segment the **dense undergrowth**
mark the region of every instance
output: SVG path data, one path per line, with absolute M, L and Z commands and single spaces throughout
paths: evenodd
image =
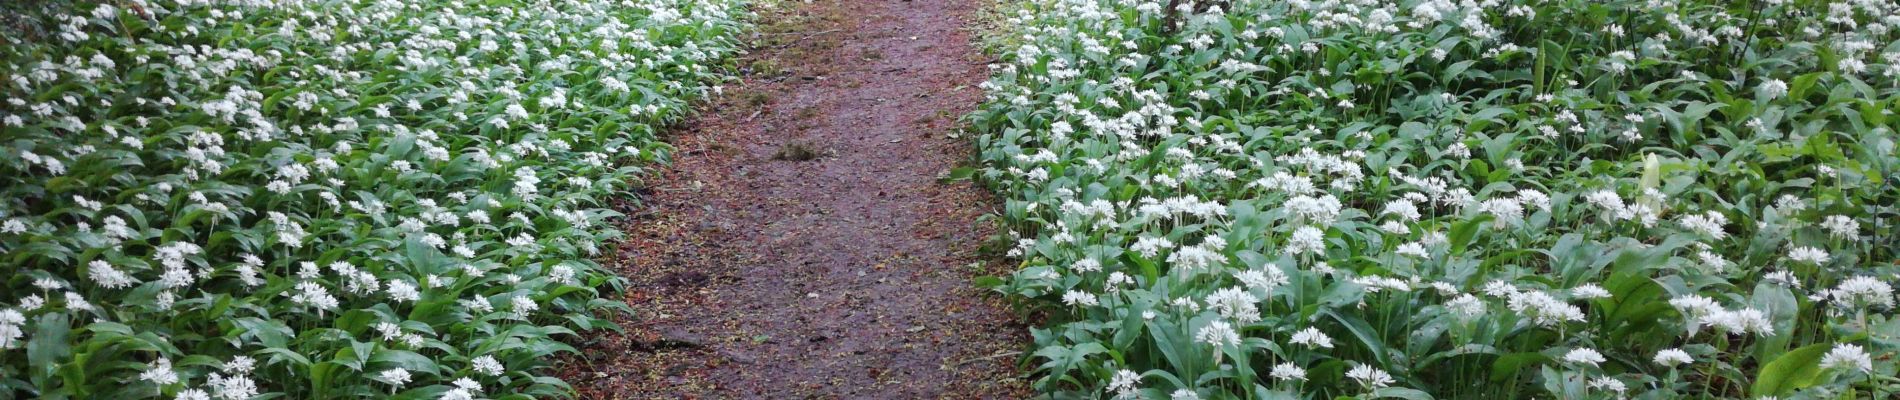
M 734 53 L 744 9 L 727 0 L 379 0 L 130 0 L 13 3 L 0 42 L 0 193 L 0 398 L 130 399 L 517 398 L 564 397 L 573 392 L 547 370 L 550 355 L 575 350 L 565 343 L 581 331 L 613 328 L 607 314 L 627 307 L 611 299 L 621 280 L 589 260 L 614 235 L 606 200 L 670 150 L 655 139 L 655 128 L 681 118 L 689 101 L 710 94 L 722 59 Z
M 1195 398 L 1891 398 L 1899 395 L 1900 319 L 1894 319 L 1900 160 L 1895 151 L 1900 91 L 1900 6 L 1888 1 L 1749 0 L 1330 0 L 1256 1 L 1041 0 L 1002 6 L 1005 31 L 991 42 L 1000 57 L 984 108 L 972 116 L 985 166 L 977 175 L 1007 198 L 1004 215 L 1025 267 L 990 285 L 1054 316 L 1035 336 L 1038 388 L 1060 397 Z

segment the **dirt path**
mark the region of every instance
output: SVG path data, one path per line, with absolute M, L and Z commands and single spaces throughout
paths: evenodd
M 629 239 L 612 263 L 629 281 L 627 300 L 640 316 L 623 322 L 629 334 L 599 337 L 563 374 L 588 398 L 1026 398 L 1011 352 L 1023 349 L 1027 332 L 992 297 L 971 285 L 978 246 L 990 231 L 975 220 L 993 205 L 978 187 L 937 181 L 971 150 L 966 141 L 947 137 L 978 100 L 985 69 L 964 28 L 978 1 L 822 0 L 807 4 L 785 2 L 791 10 L 765 11 L 763 28 L 748 63 L 750 74 L 672 139 L 678 150 L 673 164 L 649 183 L 643 206 L 630 208 Z

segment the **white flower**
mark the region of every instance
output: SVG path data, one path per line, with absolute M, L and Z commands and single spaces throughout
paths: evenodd
M 462 305 L 472 311 L 480 313 L 487 313 L 495 310 L 492 304 L 486 297 L 476 296 L 470 299 L 457 301 Z
M 482 392 L 482 386 L 479 382 L 467 377 L 461 377 L 450 383 L 457 388 L 473 392 Z
M 1843 281 L 1835 288 L 1825 292 L 1832 300 L 1845 307 L 1862 307 L 1871 306 L 1879 308 L 1892 308 L 1895 304 L 1895 296 L 1891 285 L 1874 278 L 1865 276 L 1857 276 Z
M 390 279 L 386 287 L 387 293 L 393 299 L 399 301 L 414 302 L 421 298 L 416 286 L 405 281 Z
M 1221 321 L 1214 321 L 1198 330 L 1195 336 L 1195 342 L 1208 344 L 1217 347 L 1238 345 L 1241 340 L 1237 332 L 1227 322 Z
M 1775 207 L 1785 213 L 1798 212 L 1806 209 L 1810 206 L 1807 201 L 1793 195 L 1783 195 L 1777 199 Z
M 1101 270 L 1102 264 L 1098 261 L 1092 258 L 1086 258 L 1077 261 L 1071 265 L 1071 269 L 1079 273 L 1096 272 Z
M 327 289 L 319 284 L 309 281 L 297 283 L 295 293 L 291 295 L 294 303 L 315 308 L 320 314 L 324 311 L 334 309 L 339 306 L 339 301 L 328 293 Z
M 1170 394 L 1170 400 L 1202 400 L 1198 393 L 1190 389 L 1178 389 Z
M 1260 270 L 1246 270 L 1233 273 L 1234 277 L 1247 287 L 1270 293 L 1277 288 L 1289 283 L 1289 278 L 1277 268 L 1270 265 Z
M 1694 329 L 1704 324 L 1703 321 L 1713 315 L 1725 312 L 1724 308 L 1712 299 L 1698 295 L 1690 294 L 1669 300 L 1670 305 L 1678 310 L 1689 322 L 1689 327 L 1692 333 Z
M 442 400 L 473 400 L 474 398 L 469 390 L 461 388 L 456 388 L 445 392 L 437 399 Z
M 1401 279 L 1378 276 L 1365 276 L 1351 279 L 1350 281 L 1356 284 L 1362 285 L 1364 290 L 1369 293 L 1375 293 L 1387 290 L 1402 292 L 1409 292 L 1412 288 L 1409 282 Z
M 1306 370 L 1296 365 L 1283 363 L 1275 365 L 1270 372 L 1270 376 L 1276 379 L 1285 380 L 1306 380 Z
M 399 324 L 388 322 L 379 322 L 372 328 L 380 333 L 383 340 L 395 340 L 401 336 L 404 332 Z
M 21 343 L 20 338 L 24 337 L 24 330 L 22 326 L 25 322 L 25 318 L 23 314 L 17 310 L 11 309 L 0 310 L 0 349 L 8 349 L 13 348 L 16 344 Z
M 1395 253 L 1399 255 L 1408 256 L 1419 258 L 1428 258 L 1429 254 L 1422 243 L 1414 242 L 1410 242 L 1399 245 L 1395 250 Z
M 1409 221 L 1418 221 L 1422 216 L 1413 201 L 1400 199 L 1386 204 L 1380 215 L 1390 214 L 1398 216 L 1403 219 Z
M 1592 380 L 1587 383 L 1589 387 L 1597 389 L 1602 389 L 1617 393 L 1624 393 L 1627 389 L 1626 385 L 1621 381 L 1609 376 L 1603 376 Z
M 1774 271 L 1764 275 L 1763 279 L 1769 282 L 1774 283 L 1788 287 L 1800 287 L 1800 280 L 1791 271 Z
M 1754 333 L 1761 337 L 1774 336 L 1774 329 L 1772 323 L 1767 318 L 1764 312 L 1753 308 L 1746 308 L 1739 310 L 1717 312 L 1702 319 L 1703 325 L 1715 326 L 1718 330 L 1732 334 L 1741 334 Z
M 1294 334 L 1290 343 L 1305 345 L 1316 348 L 1333 348 L 1334 346 L 1330 337 L 1313 327 L 1309 327 Z
M 1486 283 L 1480 290 L 1485 296 L 1508 298 L 1519 293 L 1521 291 L 1511 283 L 1503 280 L 1493 280 Z
M 1652 360 L 1657 364 L 1669 367 L 1674 367 L 1678 365 L 1691 363 L 1695 360 L 1686 352 L 1676 348 L 1671 348 L 1658 351 Z
M 411 373 L 405 369 L 399 368 L 385 370 L 378 374 L 378 379 L 393 386 L 400 387 L 404 386 L 411 381 Z
M 237 374 L 247 374 L 255 368 L 256 363 L 254 359 L 247 356 L 240 355 L 232 358 L 221 367 L 221 371 Z
M 1633 215 L 1618 193 L 1608 190 L 1601 190 L 1585 194 L 1585 201 L 1601 209 L 1605 214 L 1617 220 L 1624 220 L 1631 219 Z
M 1555 327 L 1567 322 L 1582 322 L 1586 317 L 1580 308 L 1558 300 L 1548 294 L 1538 291 L 1525 291 L 1510 294 L 1507 298 L 1507 307 L 1513 311 L 1521 314 L 1540 326 L 1545 327 Z
M 224 376 L 218 373 L 211 373 L 207 379 L 207 384 L 213 388 L 212 393 L 213 397 L 222 400 L 244 400 L 258 395 L 258 388 L 253 380 L 244 376 Z
M 73 310 L 86 311 L 92 311 L 96 308 L 78 293 L 68 291 L 63 293 L 63 297 L 65 301 L 66 308 Z
M 1728 236 L 1723 227 L 1728 222 L 1726 216 L 1718 212 L 1710 211 L 1703 214 L 1692 214 L 1686 215 L 1679 219 L 1680 224 L 1692 231 L 1715 240 L 1723 240 Z
M 18 234 L 26 232 L 28 228 L 25 222 L 18 218 L 12 218 L 5 221 L 4 224 L 0 224 L 0 233 L 11 234 Z
M 1104 283 L 1105 290 L 1110 293 L 1114 293 L 1120 290 L 1125 286 L 1135 285 L 1136 281 L 1132 277 L 1121 271 L 1117 271 L 1109 274 Z
M 1483 202 L 1478 205 L 1478 211 L 1494 215 L 1493 229 L 1501 229 L 1521 223 L 1524 215 L 1523 205 L 1513 198 L 1494 198 Z
M 1085 291 L 1069 290 L 1062 297 L 1063 303 L 1070 306 L 1094 306 L 1099 305 L 1099 300 L 1097 296 L 1091 293 Z
M 1864 373 L 1872 373 L 1872 357 L 1858 345 L 1842 343 L 1834 346 L 1821 360 L 1821 367 L 1829 369 L 1844 368 L 1858 370 Z
M 1700 265 L 1706 268 L 1710 272 L 1717 273 L 1721 273 L 1727 270 L 1731 263 L 1719 254 L 1707 250 L 1697 251 L 1697 258 L 1700 262 Z
M 405 333 L 400 336 L 399 341 L 411 348 L 420 348 L 423 344 L 424 340 L 423 337 L 418 334 L 412 333 Z
M 1389 234 L 1398 235 L 1405 235 L 1411 232 L 1410 227 L 1397 221 L 1386 221 L 1380 225 L 1379 229 Z
M 1286 201 L 1283 206 L 1289 213 L 1305 221 L 1322 226 L 1331 224 L 1337 219 L 1342 209 L 1341 201 L 1329 194 L 1321 197 L 1296 196 Z
M 1630 64 L 1634 62 L 1635 54 L 1630 51 L 1614 51 L 1606 58 L 1605 65 L 1606 69 L 1613 74 L 1621 74 L 1629 70 Z
M 1175 247 L 1175 244 L 1165 238 L 1143 236 L 1138 238 L 1135 244 L 1130 246 L 1130 250 L 1135 251 L 1141 254 L 1145 257 L 1154 257 L 1158 255 L 1161 250 L 1169 249 Z
M 510 302 L 511 310 L 514 314 L 515 318 L 522 319 L 526 319 L 540 308 L 533 298 L 524 295 L 511 298 Z
M 1784 82 L 1778 79 L 1769 79 L 1760 85 L 1759 90 L 1764 99 L 1769 100 L 1777 99 L 1787 94 L 1789 89 L 1788 85 Z
M 529 112 L 519 104 L 509 104 L 504 109 L 504 114 L 509 118 L 517 120 L 529 118 L 530 116 Z
M 471 360 L 472 368 L 478 373 L 493 376 L 500 376 L 505 372 L 504 367 L 492 355 L 484 355 Z
M 549 274 L 550 281 L 561 284 L 573 286 L 580 284 L 576 277 L 576 271 L 572 268 L 566 265 L 558 265 L 551 268 Z
M 1576 348 L 1566 353 L 1563 358 L 1564 362 L 1579 364 L 1585 364 L 1594 367 L 1607 360 L 1600 353 L 1593 349 L 1587 348 Z
M 1192 273 L 1223 265 L 1227 262 L 1226 256 L 1218 252 L 1218 249 L 1211 249 L 1204 245 L 1183 247 L 1168 257 L 1167 261 L 1175 266 L 1176 270 Z
M 148 381 L 160 386 L 172 385 L 180 380 L 172 367 L 172 362 L 167 358 L 159 358 L 148 365 L 146 370 L 140 373 L 139 377 L 141 380 Z
M 1323 276 L 1332 276 L 1336 271 L 1336 269 L 1332 268 L 1329 264 L 1323 261 L 1317 261 L 1310 268 L 1310 270 Z
M 1843 215 L 1833 215 L 1824 219 L 1820 226 L 1829 232 L 1830 236 L 1838 239 L 1855 240 L 1859 240 L 1859 223 L 1851 217 Z
M 109 263 L 103 260 L 94 260 L 88 264 L 88 274 L 92 281 L 102 287 L 109 289 L 119 289 L 132 286 L 140 282 L 138 280 L 115 268 Z
M 45 299 L 39 295 L 33 294 L 20 299 L 19 304 L 19 310 L 23 312 L 26 311 L 33 311 L 38 309 L 45 305 Z
M 1140 375 L 1130 370 L 1122 369 L 1115 373 L 1106 389 L 1107 391 L 1115 393 L 1116 397 L 1121 398 L 1131 398 L 1139 391 Z
M 1612 294 L 1600 286 L 1595 284 L 1585 284 L 1571 289 L 1571 293 L 1574 299 L 1586 300 L 1610 298 Z
M 1462 294 L 1445 303 L 1444 307 L 1455 315 L 1466 319 L 1475 317 L 1484 313 L 1485 309 L 1485 304 L 1478 298 L 1470 294 Z
M 1532 189 L 1522 189 L 1517 192 L 1519 201 L 1528 206 L 1545 211 L 1550 211 L 1551 207 L 1551 201 L 1549 196 L 1542 192 Z
M 1788 258 L 1793 261 L 1817 265 L 1825 264 L 1830 260 L 1830 256 L 1823 250 L 1812 247 L 1803 246 L 1791 249 L 1788 253 Z
M 179 392 L 175 398 L 175 400 L 211 400 L 210 395 L 204 391 L 199 389 L 186 389 Z
M 290 220 L 289 216 L 279 212 L 272 211 L 267 214 L 268 218 L 274 226 L 276 237 L 279 243 L 284 245 L 293 249 L 301 248 L 306 237 L 307 233 L 302 226 L 294 221 Z
M 1346 373 L 1346 376 L 1357 381 L 1360 385 L 1369 389 L 1377 389 L 1387 387 L 1396 382 L 1389 373 L 1372 367 L 1365 364 L 1358 364 Z
M 1218 290 L 1205 298 L 1208 307 L 1214 310 L 1224 318 L 1231 319 L 1238 323 L 1245 324 L 1259 321 L 1261 316 L 1257 307 L 1258 299 L 1243 289 L 1235 287 L 1231 287 Z
M 1288 255 L 1292 255 L 1296 256 L 1301 254 L 1312 253 L 1316 254 L 1324 252 L 1324 233 L 1321 229 L 1310 226 L 1302 226 L 1293 232 L 1286 245 L 1285 251 Z

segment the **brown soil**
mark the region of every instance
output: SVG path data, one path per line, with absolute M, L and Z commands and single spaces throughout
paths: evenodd
M 991 231 L 978 218 L 994 206 L 989 196 L 969 183 L 941 183 L 939 179 L 971 153 L 967 141 L 953 138 L 959 117 L 974 108 L 986 72 L 963 27 L 979 5 L 974 0 L 821 0 L 811 3 L 785 3 L 763 13 L 743 80 L 674 135 L 675 161 L 649 183 L 639 206 L 628 206 L 627 241 L 607 264 L 628 278 L 625 299 L 638 314 L 621 322 L 627 334 L 589 338 L 581 355 L 567 361 L 561 373 L 586 398 L 1023 398 L 1029 395 L 1015 362 L 1028 337 L 996 298 L 970 283 L 994 265 L 974 256 Z

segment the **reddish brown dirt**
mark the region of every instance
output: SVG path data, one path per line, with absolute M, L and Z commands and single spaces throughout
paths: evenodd
M 1023 398 L 1029 396 L 1015 363 L 1028 338 L 997 298 L 973 286 L 971 278 L 984 273 L 977 246 L 992 232 L 978 218 L 994 206 L 989 195 L 967 183 L 942 184 L 938 179 L 970 155 L 969 143 L 952 137 L 959 117 L 975 107 L 986 71 L 963 28 L 977 1 L 822 0 L 781 5 L 791 10 L 761 10 L 764 25 L 746 62 L 749 75 L 673 136 L 675 160 L 651 182 L 626 223 L 629 239 L 607 263 L 629 279 L 625 299 L 638 314 L 621 322 L 628 333 L 591 338 L 582 355 L 567 361 L 562 374 L 586 398 Z M 815 150 L 815 160 L 786 153 L 795 144 Z

